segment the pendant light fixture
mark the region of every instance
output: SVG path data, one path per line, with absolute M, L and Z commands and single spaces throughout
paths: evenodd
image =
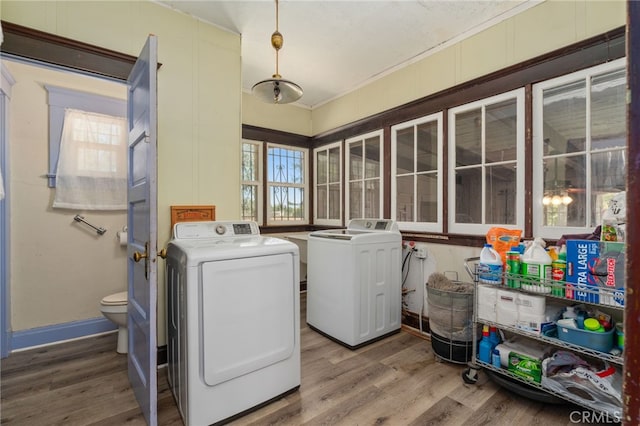
M 279 104 L 284 104 L 294 102 L 301 98 L 303 94 L 302 88 L 298 85 L 288 80 L 283 79 L 279 73 L 278 51 L 280 50 L 283 44 L 283 36 L 278 30 L 278 0 L 275 0 L 276 6 L 276 29 L 271 38 L 271 44 L 276 52 L 276 64 L 275 73 L 272 78 L 261 81 L 255 84 L 252 88 L 252 93 L 264 102 Z

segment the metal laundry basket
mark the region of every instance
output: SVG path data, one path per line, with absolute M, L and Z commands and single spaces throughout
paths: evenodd
M 451 362 L 465 364 L 471 360 L 473 348 L 473 310 L 474 302 L 473 285 L 469 283 L 462 283 L 458 281 L 451 281 L 452 286 L 451 290 L 428 287 L 427 303 L 432 346 L 434 353 L 440 358 Z

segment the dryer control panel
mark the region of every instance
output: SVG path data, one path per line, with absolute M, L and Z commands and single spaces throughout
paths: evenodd
M 259 227 L 256 222 L 250 221 L 209 221 L 205 222 L 189 222 L 175 223 L 173 231 L 173 239 L 207 239 L 224 237 L 260 235 Z

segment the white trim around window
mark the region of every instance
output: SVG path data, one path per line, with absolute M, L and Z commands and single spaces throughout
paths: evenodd
M 267 225 L 292 225 L 309 223 L 309 200 L 308 149 L 276 144 L 268 143 L 266 151 L 267 163 L 266 193 L 267 201 Z M 286 202 L 287 206 L 281 206 L 280 213 L 274 213 L 272 191 L 280 192 L 281 202 Z M 280 219 L 273 218 L 279 214 L 283 217 Z M 273 175 L 279 180 L 272 180 Z M 272 158 L 272 150 L 274 150 L 274 155 Z M 272 167 L 278 168 L 278 170 L 272 169 Z
M 253 220 L 262 225 L 263 215 L 263 150 L 263 142 L 251 140 L 243 139 L 241 146 L 241 214 L 242 220 Z
M 590 234 L 599 223 L 606 198 L 624 189 L 626 170 L 626 131 L 626 57 L 539 83 L 533 86 L 533 121 L 532 125 L 533 145 L 533 186 L 532 191 L 533 203 L 533 234 L 543 238 L 557 239 L 568 234 Z M 551 186 L 562 189 L 561 195 L 569 195 L 574 199 L 567 204 L 559 203 L 556 207 L 559 219 L 555 225 L 549 225 L 556 220 L 549 220 L 548 211 L 552 206 L 542 204 L 545 190 L 545 163 Z M 574 126 L 561 129 L 550 129 L 551 123 L 545 123 L 544 109 L 555 103 L 560 107 L 563 114 L 572 114 L 566 120 L 561 117 L 560 123 Z M 601 97 L 605 91 L 611 92 L 608 99 L 593 100 L 594 93 Z M 608 74 L 614 79 L 593 83 Z M 603 186 L 597 183 L 607 179 L 612 181 Z M 604 167 L 593 170 L 593 166 L 607 163 Z M 604 125 L 604 134 L 597 136 L 592 132 L 601 132 Z M 569 226 L 579 222 L 585 226 Z M 546 141 L 545 130 L 551 135 Z M 551 118 L 558 122 L 555 112 Z M 559 150 L 553 146 L 561 144 Z M 549 96 L 545 100 L 545 90 Z M 601 126 L 593 122 L 597 119 Z M 610 174 L 618 177 L 613 179 Z M 571 120 L 576 123 L 566 123 Z
M 525 172 L 524 168 L 525 150 L 525 124 L 524 87 L 515 90 L 450 109 L 448 113 L 448 213 L 449 233 L 483 235 L 495 226 L 524 230 Z M 508 105 L 511 100 L 515 101 L 515 123 L 508 106 L 501 110 L 501 105 Z M 461 132 L 458 141 L 456 133 L 457 129 Z
M 344 219 L 346 223 L 355 218 L 371 218 L 375 219 L 383 217 L 384 189 L 384 159 L 383 129 L 368 133 L 345 140 L 345 214 Z M 359 188 L 357 192 L 353 188 Z
M 314 224 L 318 225 L 337 226 L 342 226 L 343 189 L 342 166 L 342 142 L 340 141 L 314 149 L 313 153 L 314 169 L 315 176 L 314 183 L 315 187 L 314 196 Z
M 49 85 L 45 85 L 48 94 L 49 114 L 49 171 L 47 175 L 49 187 L 54 188 L 56 185 L 56 173 L 65 114 L 65 109 L 71 108 L 88 112 L 102 114 L 119 117 L 126 117 L 127 109 L 126 100 L 60 87 Z
M 443 226 L 443 181 L 442 177 L 443 157 L 443 112 L 433 114 L 410 121 L 392 126 L 391 135 L 391 218 L 397 221 L 398 225 L 402 231 L 426 232 L 442 232 Z M 403 181 L 402 189 L 398 186 L 398 181 Z M 436 137 L 432 138 L 435 130 Z M 400 147 L 401 154 L 397 153 Z M 433 190 L 435 185 L 435 195 Z

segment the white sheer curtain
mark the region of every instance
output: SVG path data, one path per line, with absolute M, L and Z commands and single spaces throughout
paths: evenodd
M 125 118 L 85 112 L 71 109 L 66 109 L 56 175 L 56 187 L 53 208 L 93 210 L 127 210 L 127 127 Z

